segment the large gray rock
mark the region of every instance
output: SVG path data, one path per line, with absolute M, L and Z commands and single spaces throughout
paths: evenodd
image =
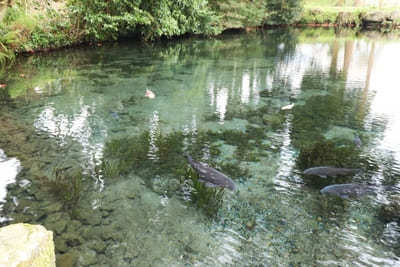
M 53 238 L 53 232 L 46 230 L 42 225 L 34 225 L 19 223 L 0 228 L 0 266 L 17 267 L 37 267 L 42 266 L 51 267 L 55 266 L 55 256 Z
M 373 12 L 365 14 L 362 19 L 364 23 L 375 23 L 379 24 L 384 22 L 386 19 L 386 14 L 383 12 L 382 12 L 376 11 L 378 12 Z

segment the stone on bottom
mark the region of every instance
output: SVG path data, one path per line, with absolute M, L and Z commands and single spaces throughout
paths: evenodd
M 42 226 L 19 223 L 0 228 L 0 266 L 19 267 L 48 267 L 46 266 L 55 267 L 55 258 L 53 238 L 53 232 L 47 230 Z

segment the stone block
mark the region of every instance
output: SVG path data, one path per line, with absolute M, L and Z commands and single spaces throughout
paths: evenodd
M 0 266 L 17 267 L 40 267 L 44 266 L 49 267 L 55 267 L 55 257 L 53 237 L 53 232 L 46 230 L 42 225 L 33 225 L 21 223 L 10 225 L 0 228 Z

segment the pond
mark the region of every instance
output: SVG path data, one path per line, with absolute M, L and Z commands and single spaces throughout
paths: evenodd
M 392 266 L 400 264 L 400 202 L 398 185 L 400 181 L 400 119 L 398 63 L 400 59 L 400 36 L 368 33 L 359 36 L 351 32 L 336 32 L 332 29 L 273 30 L 244 34 L 226 34 L 215 39 L 188 39 L 149 44 L 126 42 L 73 49 L 22 58 L 0 81 L 7 86 L 0 91 L 0 225 L 22 222 L 40 224 L 53 231 L 59 266 L 298 266 L 328 265 L 333 266 Z M 208 164 L 231 178 L 237 190 L 205 187 L 184 156 L 185 151 L 195 160 Z M 350 183 L 370 185 L 374 193 L 355 198 L 343 198 L 322 194 L 319 190 L 328 185 Z M 360 169 L 354 174 L 335 177 L 307 176 L 302 171 L 314 166 L 330 166 Z M 145 97 L 146 89 L 154 92 L 155 98 Z

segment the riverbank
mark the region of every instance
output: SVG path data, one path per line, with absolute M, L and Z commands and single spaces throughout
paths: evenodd
M 362 29 L 372 29 L 376 30 L 389 31 L 400 28 L 400 12 L 398 8 L 389 8 L 377 9 L 369 7 L 326 7 L 320 8 L 313 6 L 305 6 L 302 12 L 300 20 L 296 24 L 312 26 L 323 26 L 346 27 L 356 27 Z
M 297 26 L 350 27 L 360 29 L 378 29 L 384 31 L 390 31 L 400 27 L 400 11 L 392 7 L 379 8 L 369 7 L 333 6 L 310 4 L 312 0 L 306 1 L 302 7 L 298 0 L 284 1 L 269 1 L 267 5 L 262 0 L 253 2 L 227 0 L 221 1 L 185 0 L 181 6 L 163 1 L 158 2 L 159 6 L 146 4 L 136 5 L 124 0 L 115 1 L 111 4 L 104 5 L 102 1 L 95 0 L 83 3 L 79 1 L 6 0 L 0 0 L 0 65 L 7 65 L 14 60 L 16 55 L 27 53 L 46 52 L 62 48 L 81 45 L 89 45 L 100 46 L 102 42 L 114 41 L 123 38 L 130 38 L 150 40 L 188 35 L 194 35 L 215 36 L 227 30 L 240 29 L 251 31 L 264 27 Z

